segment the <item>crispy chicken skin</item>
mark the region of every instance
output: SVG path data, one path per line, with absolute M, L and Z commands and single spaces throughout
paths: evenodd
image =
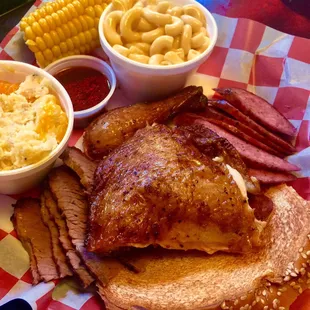
M 212 158 L 217 158 L 230 166 L 238 171 L 242 176 L 245 182 L 247 191 L 252 194 L 256 194 L 260 193 L 260 186 L 258 180 L 255 181 L 250 178 L 247 167 L 246 166 L 240 155 L 233 145 L 229 143 L 226 139 L 219 136 L 216 133 L 200 124 L 194 124 L 190 125 L 178 126 L 178 130 L 185 136 L 192 141 L 196 148 L 201 152 Z
M 90 213 L 89 234 L 86 242 L 88 250 L 106 254 L 124 247 L 146 247 L 150 245 L 157 245 L 170 249 L 188 250 L 192 249 L 201 250 L 211 254 L 217 251 L 238 252 L 245 252 L 258 243 L 260 238 L 261 224 L 255 219 L 254 212 L 250 207 L 224 164 L 213 161 L 211 157 L 201 153 L 181 132 L 172 130 L 164 125 L 155 124 L 138 130 L 134 136 L 124 143 L 99 164 L 95 173 L 94 188 L 90 199 L 91 209 Z
M 101 115 L 96 119 L 86 128 L 83 143 L 85 153 L 89 158 L 96 159 L 101 159 L 133 135 L 139 129 L 144 127 L 148 124 L 151 125 L 155 122 L 160 123 L 164 122 L 169 118 L 182 111 L 196 111 L 203 110 L 207 103 L 207 99 L 202 92 L 202 87 L 190 86 L 185 88 L 178 93 L 166 99 L 160 101 L 149 103 L 138 103 L 130 106 L 118 108 Z

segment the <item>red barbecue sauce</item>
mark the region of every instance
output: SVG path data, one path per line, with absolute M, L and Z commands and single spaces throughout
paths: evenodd
M 71 99 L 73 105 L 74 111 L 79 111 L 87 109 L 92 107 L 96 105 L 102 101 L 108 94 L 110 90 L 110 85 L 109 81 L 105 75 L 98 71 L 94 69 L 86 67 L 70 67 L 72 68 L 65 69 L 61 71 L 54 76 L 64 87 L 68 93 Z

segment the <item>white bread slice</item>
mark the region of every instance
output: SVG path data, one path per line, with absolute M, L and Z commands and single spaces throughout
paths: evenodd
M 217 254 L 211 256 L 201 252 L 186 252 L 157 249 L 149 250 L 135 250 L 133 264 L 142 270 L 136 275 L 120 265 L 110 266 L 106 264 L 107 278 L 106 286 L 98 283 L 100 296 L 105 300 L 107 309 L 144 309 L 153 310 L 205 309 L 219 305 L 225 300 L 234 300 L 263 285 L 266 279 L 272 282 L 282 283 L 288 263 L 297 261 L 299 255 L 298 250 L 307 243 L 307 236 L 310 230 L 310 203 L 304 200 L 290 187 L 286 185 L 279 185 L 268 190 L 267 194 L 273 201 L 275 209 L 264 235 L 266 245 L 257 252 L 253 252 L 245 255 Z

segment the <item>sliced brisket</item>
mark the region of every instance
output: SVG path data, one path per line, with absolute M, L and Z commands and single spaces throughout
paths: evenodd
M 18 236 L 24 247 L 29 254 L 30 258 L 30 262 L 33 278 L 33 283 L 36 284 L 41 280 L 46 282 L 54 279 L 58 279 L 59 276 L 55 262 L 53 258 L 52 243 L 50 232 L 48 228 L 44 224 L 41 217 L 40 204 L 39 200 L 31 198 L 22 198 L 17 201 L 14 207 L 14 213 L 12 217 L 12 220 Z
M 23 238 L 20 237 L 20 234 L 18 234 L 17 228 L 15 223 L 14 223 L 14 219 L 12 219 L 13 221 L 15 229 L 17 232 L 19 239 L 21 242 L 24 248 L 27 252 L 29 256 L 30 262 L 30 267 L 33 280 L 32 282 L 34 285 L 39 283 L 42 279 L 39 273 L 37 263 L 33 250 L 32 245 L 29 239 Z
M 59 230 L 59 239 L 65 251 L 73 270 L 81 280 L 84 287 L 89 286 L 94 280 L 87 270 L 79 255 L 76 253 L 76 249 L 72 243 L 71 238 L 68 232 L 68 228 L 65 220 L 62 216 L 56 202 L 53 197 L 49 190 L 44 190 L 45 201 L 45 205 L 49 212 L 51 218 L 56 224 Z
M 84 246 L 85 234 L 87 226 L 88 214 L 88 201 L 78 178 L 67 167 L 60 167 L 53 170 L 49 175 L 49 187 L 62 214 L 66 220 L 69 235 L 72 239 L 72 243 L 77 247 Z
M 88 190 L 91 190 L 93 182 L 93 178 L 94 174 L 97 164 L 93 161 L 89 160 L 80 150 L 74 147 L 68 147 L 62 155 L 61 157 L 65 165 L 72 169 L 80 178 L 80 181 L 84 187 Z
M 88 209 L 89 207 L 86 196 L 77 176 L 68 169 L 64 167 L 59 167 L 52 171 L 49 176 L 49 185 L 53 194 L 57 199 L 58 206 L 61 210 L 63 215 L 66 219 L 69 234 L 77 250 L 91 273 L 96 276 L 97 285 L 104 285 L 106 282 L 106 275 L 109 274 L 108 266 L 105 264 L 106 260 L 112 261 L 119 265 L 119 264 L 114 258 L 103 258 L 96 255 L 96 254 L 87 252 L 84 246 L 85 238 L 87 229 L 88 213 Z
M 52 242 L 52 246 L 53 254 L 57 264 L 60 277 L 62 278 L 68 276 L 72 276 L 73 274 L 67 261 L 66 255 L 59 238 L 59 233 L 58 228 L 50 214 L 49 210 L 46 206 L 46 200 L 51 199 L 50 194 L 48 190 L 44 190 L 41 196 L 41 213 L 44 224 L 48 227 L 51 235 Z

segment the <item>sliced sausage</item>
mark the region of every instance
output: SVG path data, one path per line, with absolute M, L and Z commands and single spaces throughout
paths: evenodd
M 270 104 L 262 98 L 246 90 L 238 88 L 215 88 L 214 90 L 221 95 L 230 103 L 246 115 L 262 125 L 265 126 L 271 130 L 290 136 L 295 136 L 295 129 L 293 125 L 278 111 Z

